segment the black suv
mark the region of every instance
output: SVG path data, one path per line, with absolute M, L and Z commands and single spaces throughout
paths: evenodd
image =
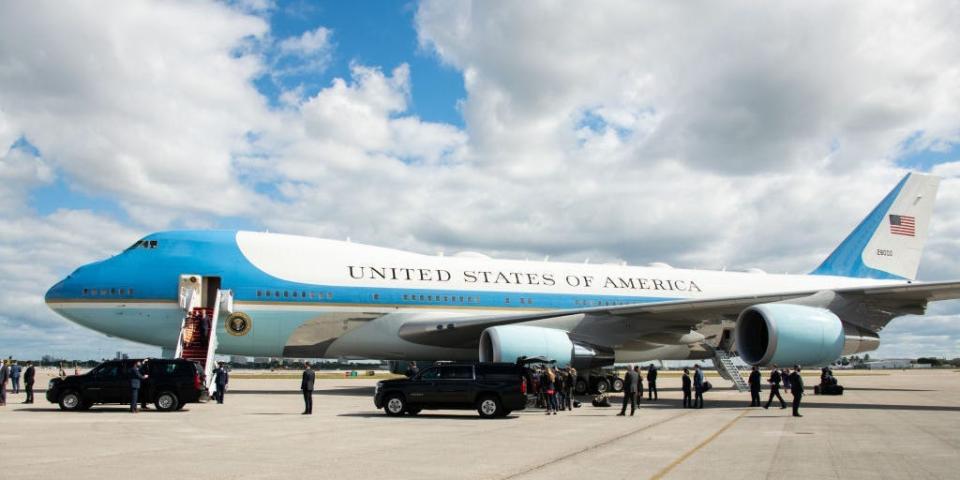
M 404 414 L 416 415 L 423 409 L 476 409 L 482 418 L 506 417 L 511 411 L 524 409 L 527 401 L 524 377 L 526 370 L 522 365 L 507 363 L 480 363 L 472 364 L 450 363 L 427 368 L 411 379 L 394 379 L 377 382 L 374 400 L 375 407 L 384 409 L 387 415 L 400 416 Z
M 136 359 L 106 361 L 85 374 L 50 380 L 46 395 L 47 400 L 52 403 L 58 403 L 62 410 L 73 411 L 89 409 L 93 404 L 129 404 L 131 395 L 129 371 Z M 139 400 L 154 403 L 158 410 L 165 411 L 180 409 L 187 403 L 195 403 L 205 399 L 204 392 L 203 372 L 199 363 L 182 359 L 147 359 L 143 363 L 148 379 L 142 381 L 139 393 Z

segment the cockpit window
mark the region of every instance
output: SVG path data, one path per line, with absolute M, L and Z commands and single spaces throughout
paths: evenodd
M 138 248 L 153 249 L 157 248 L 158 244 L 158 240 L 150 240 L 142 239 L 144 240 L 139 240 L 135 243 L 126 249 L 125 251 L 129 251 Z

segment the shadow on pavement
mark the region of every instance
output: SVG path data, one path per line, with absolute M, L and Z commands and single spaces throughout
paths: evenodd
M 375 387 L 371 386 L 367 387 L 343 387 L 332 389 L 314 390 L 314 396 L 368 396 L 372 398 L 374 393 Z M 245 395 L 291 395 L 302 396 L 302 390 L 259 390 L 241 389 L 231 390 L 229 389 L 225 392 L 227 397 L 234 394 Z

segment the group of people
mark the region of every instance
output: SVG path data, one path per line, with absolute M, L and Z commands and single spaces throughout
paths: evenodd
M 781 370 L 777 365 L 773 365 L 767 382 L 770 386 L 770 392 L 767 403 L 762 407 L 767 410 L 775 397 L 779 400 L 781 410 L 786 408 L 786 403 L 780 393 L 781 383 L 785 391 L 789 390 L 793 396 L 792 403 L 792 414 L 796 417 L 802 417 L 799 411 L 804 389 L 800 365 L 794 365 L 794 371 L 790 372 L 785 368 Z M 761 389 L 761 374 L 758 367 L 754 366 L 748 379 L 751 393 L 751 407 L 761 407 L 760 393 Z
M 642 399 L 644 391 L 643 382 L 644 378 L 639 366 L 630 365 L 623 379 L 624 383 L 622 407 L 619 416 L 625 416 L 628 403 L 631 409 L 630 416 L 634 415 L 638 404 Z M 689 369 L 684 368 L 682 379 L 683 408 L 703 408 L 703 394 L 708 384 L 705 380 L 700 366 L 696 363 L 693 379 L 691 380 Z M 657 384 L 658 370 L 655 365 L 649 364 L 646 376 L 647 384 L 647 400 L 658 400 L 658 389 Z M 696 392 L 696 398 L 691 398 L 692 391 Z
M 9 382 L 11 386 L 11 394 L 19 394 L 21 375 L 24 381 L 24 391 L 26 395 L 26 399 L 23 403 L 29 404 L 34 403 L 34 399 L 33 388 L 35 380 L 35 368 L 32 362 L 26 362 L 26 368 L 21 367 L 16 360 L 10 359 L 5 359 L 0 366 L 0 406 L 5 406 L 7 402 L 7 383 Z
M 537 398 L 536 405 L 541 408 L 546 408 L 546 415 L 556 415 L 558 411 L 568 410 L 572 411 L 574 407 L 574 393 L 577 380 L 577 371 L 574 367 L 558 368 L 553 366 L 545 365 L 532 369 L 526 380 L 531 391 Z

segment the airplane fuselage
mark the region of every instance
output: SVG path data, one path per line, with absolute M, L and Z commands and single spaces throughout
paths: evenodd
M 528 312 L 780 292 L 803 291 L 895 283 L 900 282 L 818 275 L 779 275 L 760 273 L 708 271 L 668 268 L 489 259 L 479 255 L 431 256 L 346 242 L 278 234 L 226 231 L 181 231 L 152 234 L 117 256 L 82 267 L 49 290 L 46 300 L 50 307 L 70 320 L 109 335 L 168 348 L 175 346 L 184 312 L 177 298 L 181 275 L 216 280 L 218 288 L 232 291 L 235 311 L 246 313 L 253 325 L 242 335 L 219 333 L 219 354 L 289 357 L 356 357 L 386 359 L 476 359 L 477 349 L 434 347 L 412 343 L 397 336 L 397 330 L 404 320 Z M 690 346 L 633 342 L 617 325 L 605 325 L 602 330 L 588 333 L 616 349 L 618 361 L 690 358 Z M 534 323 L 577 332 L 578 317 L 559 317 Z

